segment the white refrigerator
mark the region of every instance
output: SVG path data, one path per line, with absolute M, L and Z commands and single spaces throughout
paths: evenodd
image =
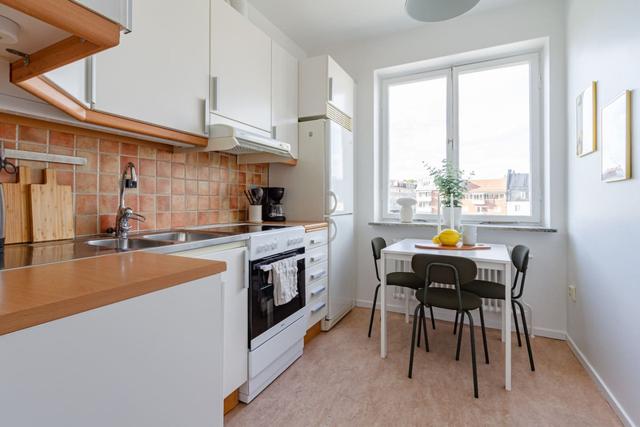
M 294 220 L 324 220 L 329 224 L 328 267 L 329 271 L 327 315 L 322 324 L 324 330 L 329 329 L 354 307 L 355 295 L 355 237 L 353 213 L 354 200 L 354 149 L 352 132 L 330 119 L 319 119 L 299 123 L 299 157 L 297 166 L 270 165 L 270 186 L 285 186 L 284 206 L 287 219 Z

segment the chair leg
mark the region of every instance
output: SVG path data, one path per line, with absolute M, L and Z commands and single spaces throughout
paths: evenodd
M 455 360 L 459 360 L 460 351 L 462 334 L 464 321 L 464 315 L 463 313 L 460 317 L 459 327 L 458 332 L 458 336 L 456 354 Z M 457 311 L 457 315 L 460 314 Z
M 415 346 L 416 332 L 416 328 L 418 321 L 418 315 L 419 305 L 415 310 L 414 314 L 412 332 L 412 337 L 410 355 L 410 359 L 408 375 L 409 378 L 412 378 L 413 361 L 414 357 Z
M 422 322 L 423 311 L 421 305 L 422 304 L 418 304 L 418 308 L 420 308 L 418 318 L 418 331 L 417 342 L 416 347 L 420 347 L 421 340 Z
M 469 321 L 470 337 L 471 348 L 472 362 L 473 380 L 474 388 L 474 397 L 478 399 L 478 389 L 477 370 L 476 359 L 475 344 L 474 329 L 473 320 L 470 312 L 466 311 Z M 460 331 L 460 335 L 462 335 L 462 331 Z
M 436 329 L 435 320 L 432 306 L 429 306 L 430 314 L 431 318 L 432 328 L 434 330 Z
M 479 311 L 480 313 L 481 327 L 483 342 L 485 358 L 485 363 L 489 365 L 489 356 L 487 342 L 485 326 L 485 324 L 482 305 L 481 307 L 480 305 Z
M 457 331 L 457 329 L 459 313 L 456 311 L 455 319 L 454 324 L 453 335 L 456 335 Z
M 528 327 L 526 322 L 526 318 L 523 306 L 520 302 L 516 300 L 515 302 L 520 309 L 521 314 L 522 318 L 524 332 L 528 353 L 530 363 L 531 371 L 535 372 L 535 368 L 529 336 Z
M 427 330 L 426 321 L 426 317 L 424 307 L 422 304 L 421 309 L 422 326 L 424 330 L 425 349 L 427 353 L 428 351 L 429 353 L 429 346 Z
M 512 309 L 514 320 L 517 336 L 518 346 L 520 347 L 522 346 L 520 333 L 519 324 L 518 320 L 516 307 L 515 302 L 512 301 Z
M 368 337 L 370 338 L 371 336 L 372 328 L 374 317 L 376 306 L 378 294 L 379 290 L 381 286 L 382 285 L 378 284 L 375 290 L 373 303 L 371 311 L 370 321 L 368 333 Z

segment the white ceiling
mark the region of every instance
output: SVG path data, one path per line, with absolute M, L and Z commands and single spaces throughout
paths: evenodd
M 250 0 L 254 7 L 301 47 L 311 54 L 326 47 L 415 28 L 424 25 L 430 25 L 413 20 L 404 11 L 405 0 Z M 507 6 L 515 3 L 535 0 L 482 0 L 469 14 Z

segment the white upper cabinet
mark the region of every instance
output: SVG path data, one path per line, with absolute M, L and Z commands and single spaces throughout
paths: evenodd
M 353 116 L 354 88 L 354 82 L 347 72 L 328 55 L 328 102 L 348 116 L 352 118 Z
M 211 37 L 211 65 L 212 89 L 211 110 L 214 114 L 212 119 L 213 123 L 231 120 L 249 126 L 255 130 L 271 134 L 271 39 L 241 14 L 223 0 L 212 0 Z
M 134 0 L 133 5 L 133 32 L 122 35 L 120 45 L 95 55 L 94 109 L 194 134 L 204 134 L 206 121 L 205 102 L 209 94 L 209 53 L 210 0 L 192 0 L 178 4 L 173 0 Z
M 90 107 L 91 99 L 91 88 L 88 83 L 90 81 L 91 65 L 91 59 L 83 59 L 48 72 L 44 76 L 68 94 L 85 105 Z
M 354 80 L 329 56 L 325 55 L 306 59 L 300 63 L 300 98 L 299 117 L 311 117 L 326 116 L 328 103 L 349 117 L 353 117 Z
M 272 137 L 276 139 L 290 144 L 293 157 L 298 159 L 298 60 L 278 44 L 273 41 L 272 49 Z

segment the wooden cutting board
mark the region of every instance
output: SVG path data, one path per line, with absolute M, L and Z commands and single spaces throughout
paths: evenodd
M 5 221 L 5 244 L 32 242 L 31 211 L 31 199 L 30 195 L 31 171 L 29 167 L 23 166 L 18 167 L 18 179 L 17 183 L 3 183 L 2 186 L 4 194 L 4 204 L 6 216 Z
M 56 171 L 52 169 L 45 169 L 44 178 L 44 184 L 31 184 L 30 192 L 31 196 L 33 239 L 34 242 L 65 239 L 69 239 L 74 237 L 73 217 L 73 208 L 72 191 L 71 186 L 65 185 L 58 185 L 56 181 Z
M 491 247 L 483 244 L 451 246 L 439 245 L 433 243 L 426 242 L 422 243 L 418 243 L 414 246 L 419 249 L 447 250 L 459 250 L 463 251 L 478 250 L 486 250 L 491 249 Z

